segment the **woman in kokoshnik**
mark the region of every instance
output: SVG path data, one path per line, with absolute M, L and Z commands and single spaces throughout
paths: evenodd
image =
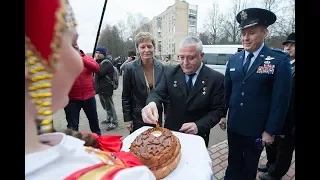
M 84 146 L 84 141 L 78 139 L 60 132 L 54 132 L 52 114 L 65 106 L 68 102 L 68 94 L 74 81 L 81 72 L 83 67 L 83 63 L 78 52 L 72 46 L 73 42 L 76 42 L 78 36 L 73 12 L 67 0 L 52 0 L 48 1 L 40 0 L 25 0 L 25 113 L 25 179 L 30 180 L 59 180 L 63 179 L 68 180 L 112 180 L 122 180 L 130 179 L 143 180 L 156 179 L 151 171 L 130 153 L 122 152 L 112 153 L 98 150 Z

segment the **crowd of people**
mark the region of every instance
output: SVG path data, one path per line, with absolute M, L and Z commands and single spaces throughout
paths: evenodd
M 127 61 L 121 62 L 117 59 L 115 64 L 103 46 L 97 47 L 93 58 L 86 55 L 78 46 L 77 22 L 68 1 L 54 0 L 50 1 L 28 0 L 25 8 L 26 29 L 25 42 L 26 46 L 25 67 L 25 175 L 26 179 L 64 179 L 68 180 L 85 179 L 112 179 L 117 180 L 134 179 L 149 180 L 156 179 L 151 171 L 129 152 L 121 152 L 121 141 L 119 137 L 101 135 L 95 97 L 98 93 L 101 104 L 106 113 L 106 119 L 100 123 L 109 124 L 107 130 L 115 129 L 119 123 L 113 101 L 113 91 L 118 88 L 117 73 L 123 75 L 122 108 L 124 121 L 130 133 L 144 126 L 154 126 L 159 125 L 174 131 L 201 136 L 208 147 L 211 128 L 218 124 L 222 130 L 227 130 L 229 151 L 228 156 L 228 165 L 225 176 L 225 180 L 256 180 L 257 170 L 266 172 L 260 176 L 260 180 L 274 180 L 281 179 L 289 169 L 292 156 L 295 146 L 294 106 L 295 50 L 295 33 L 290 34 L 283 44 L 284 51 L 267 47 L 264 41 L 268 34 L 268 27 L 276 21 L 275 14 L 265 9 L 253 8 L 241 10 L 236 17 L 240 27 L 244 50 L 230 57 L 227 66 L 225 76 L 203 64 L 203 44 L 199 38 L 191 36 L 187 37 L 180 42 L 178 53 L 179 65 L 171 65 L 167 57 L 164 63 L 154 57 L 156 43 L 151 33 L 139 32 L 135 38 L 136 52 L 130 50 Z M 68 131 L 56 132 L 53 126 L 52 114 L 63 107 L 65 111 Z M 82 108 L 88 119 L 92 134 L 79 133 L 79 113 Z M 267 150 L 268 164 L 258 166 L 259 159 L 264 146 Z M 110 148 L 116 144 L 118 148 Z M 39 23 L 43 27 L 38 29 Z

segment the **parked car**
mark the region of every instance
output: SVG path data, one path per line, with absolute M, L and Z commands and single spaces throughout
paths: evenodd
M 203 61 L 205 65 L 223 74 L 224 76 L 226 68 L 226 64 L 230 56 L 231 56 L 240 51 L 242 51 L 243 47 L 242 45 L 204 45 L 203 48 L 204 56 Z

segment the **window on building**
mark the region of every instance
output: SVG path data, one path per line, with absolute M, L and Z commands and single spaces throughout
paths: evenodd
M 197 25 L 196 24 L 196 21 L 189 21 L 189 24 L 193 26 Z
M 192 20 L 196 20 L 196 17 L 194 16 L 189 16 L 189 19 Z
M 197 14 L 197 11 L 192 9 L 189 9 L 189 13 L 196 14 Z

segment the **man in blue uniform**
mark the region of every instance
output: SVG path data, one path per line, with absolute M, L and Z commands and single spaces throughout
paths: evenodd
M 281 129 L 284 122 L 290 99 L 292 82 L 290 60 L 288 54 L 281 51 L 268 48 L 264 43 L 264 39 L 267 37 L 268 33 L 267 27 L 276 21 L 276 17 L 274 13 L 264 9 L 255 8 L 251 8 L 240 11 L 236 17 L 241 29 L 242 42 L 244 50 L 230 57 L 227 66 L 225 76 L 225 91 L 226 107 L 228 108 L 227 123 L 228 144 L 229 148 L 228 165 L 225 176 L 225 180 L 255 180 L 259 158 L 263 148 L 256 140 L 262 139 L 262 145 L 269 145 L 273 143 L 275 135 L 279 135 Z M 222 118 L 219 125 L 224 128 L 226 119 Z

